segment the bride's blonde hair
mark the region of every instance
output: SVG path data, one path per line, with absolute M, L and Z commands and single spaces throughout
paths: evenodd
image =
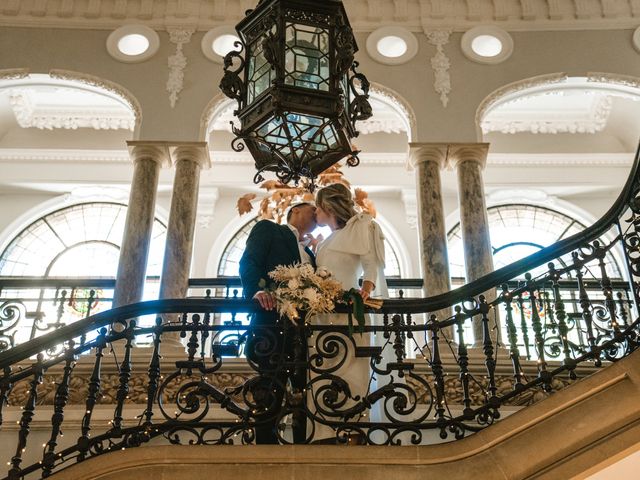
M 355 204 L 350 189 L 344 185 L 339 183 L 335 183 L 321 189 L 317 192 L 316 199 L 316 205 L 335 217 L 339 227 L 343 228 L 349 219 L 356 215 Z

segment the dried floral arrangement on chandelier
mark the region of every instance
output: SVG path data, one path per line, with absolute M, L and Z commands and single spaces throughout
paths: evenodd
M 259 187 L 266 190 L 267 194 L 260 202 L 259 213 L 260 219 L 269 219 L 281 224 L 290 206 L 300 202 L 314 202 L 314 195 L 310 191 L 310 182 L 303 180 L 299 186 L 289 186 L 276 180 L 269 180 L 262 183 Z M 319 174 L 316 180 L 316 185 L 321 187 L 336 183 L 340 183 L 351 189 L 351 184 L 344 177 L 340 164 L 335 164 Z M 374 204 L 368 197 L 368 193 L 357 187 L 354 192 L 354 200 L 356 204 L 363 212 L 375 217 L 376 213 Z M 259 196 L 254 193 L 247 193 L 239 198 L 237 202 L 237 209 L 240 215 L 251 212 L 253 208 L 252 202 Z

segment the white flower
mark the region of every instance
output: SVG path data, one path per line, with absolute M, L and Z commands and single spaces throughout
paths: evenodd
M 331 273 L 326 267 L 322 266 L 320 268 L 319 266 L 316 272 L 316 274 L 322 278 L 326 278 L 330 276 L 332 274 Z
M 310 264 L 295 264 L 288 266 L 278 266 L 268 275 L 276 282 L 276 288 L 272 291 L 276 299 L 278 312 L 296 324 L 299 319 L 299 312 L 305 311 L 307 315 L 330 312 L 335 309 L 335 303 L 342 297 L 342 285 L 334 278 L 329 270 L 321 266 L 316 272 Z
M 318 294 L 316 290 L 310 287 L 304 289 L 303 294 L 303 298 L 307 299 L 310 303 L 313 303 L 317 301 Z

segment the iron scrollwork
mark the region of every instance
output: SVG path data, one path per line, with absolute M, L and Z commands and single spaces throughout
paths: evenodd
M 245 45 L 240 41 L 235 41 L 234 46 L 239 50 L 233 50 L 226 54 L 223 61 L 224 69 L 224 74 L 219 86 L 222 92 L 228 97 L 237 101 L 239 111 L 243 106 L 244 99 L 246 95 L 246 86 L 240 76 L 245 68 L 245 60 L 242 55 L 245 49 Z M 240 64 L 235 66 L 236 62 Z
M 26 314 L 26 308 L 22 302 L 12 301 L 5 301 L 0 306 L 0 352 L 5 351 L 15 346 L 15 340 L 16 328 L 21 322 L 25 320 Z

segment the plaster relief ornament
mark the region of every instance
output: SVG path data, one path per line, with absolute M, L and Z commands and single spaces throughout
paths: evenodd
M 192 35 L 196 29 L 173 28 L 175 29 L 168 29 L 171 43 L 177 44 L 175 53 L 168 58 L 169 76 L 166 86 L 166 89 L 169 94 L 170 103 L 172 108 L 175 108 L 179 93 L 182 91 L 184 83 L 184 71 L 187 65 L 187 59 L 182 50 L 184 44 L 189 43 Z
M 459 31 L 469 28 L 469 22 L 498 23 L 511 26 L 521 26 L 524 20 L 531 23 L 562 20 L 545 26 L 550 29 L 557 29 L 581 27 L 600 28 L 602 19 L 622 20 L 626 25 L 635 25 L 640 14 L 640 0 L 349 0 L 352 12 L 351 19 L 357 30 L 364 31 L 373 24 L 392 19 L 397 26 L 413 27 L 417 17 L 423 25 L 446 20 L 447 25 Z M 59 27 L 76 27 L 81 20 L 84 25 L 102 28 L 153 19 L 155 24 L 170 24 L 178 19 L 189 18 L 198 30 L 205 30 L 211 27 L 211 21 L 229 23 L 235 20 L 239 12 L 244 12 L 254 7 L 258 0 L 31 0 L 1 0 L 0 16 L 11 22 L 17 16 L 21 25 L 38 26 L 44 24 Z M 330 0 L 309 0 L 315 3 L 329 3 Z
M 449 100 L 449 94 L 451 91 L 451 84 L 449 71 L 450 65 L 450 60 L 444 52 L 443 46 L 449 42 L 451 30 L 440 30 L 436 31 L 429 31 L 425 33 L 430 44 L 436 46 L 437 50 L 435 56 L 431 58 L 431 65 L 435 76 L 434 87 L 435 91 L 439 94 L 442 105 L 446 108 Z

